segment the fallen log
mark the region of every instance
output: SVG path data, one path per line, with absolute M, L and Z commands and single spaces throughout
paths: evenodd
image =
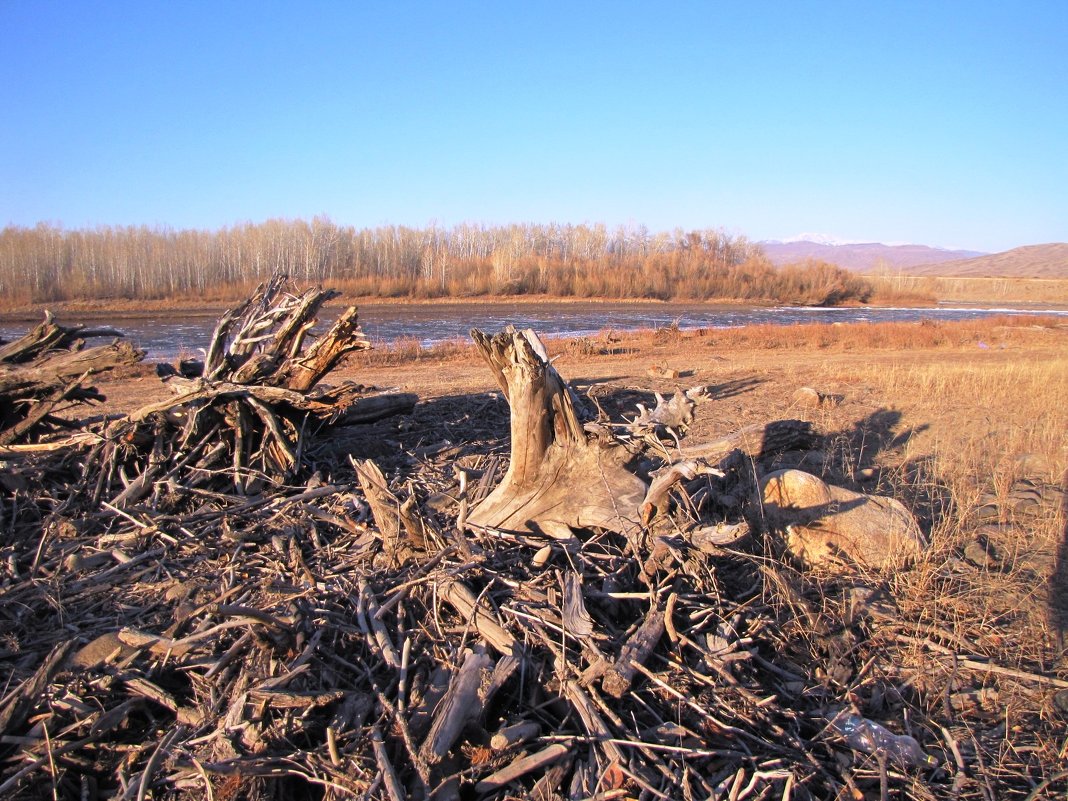
M 32 361 L 49 351 L 80 350 L 86 339 L 97 337 L 108 337 L 121 338 L 125 335 L 119 331 L 108 328 L 91 328 L 79 325 L 73 326 L 62 326 L 57 323 L 52 312 L 46 310 L 44 320 L 20 338 L 8 343 L 0 343 L 0 363 L 17 364 Z
M 737 449 L 747 458 L 754 461 L 774 453 L 811 447 L 818 439 L 812 424 L 805 421 L 786 419 L 750 425 L 715 440 L 685 448 L 688 460 L 701 460 L 713 464 Z
M 36 435 L 70 425 L 55 415 L 68 405 L 106 399 L 87 382 L 94 375 L 136 365 L 145 354 L 126 341 L 84 349 L 84 336 L 122 335 L 110 329 L 88 329 L 79 326 L 67 327 L 58 325 L 50 313 L 46 313 L 45 321 L 21 338 L 0 348 L 0 446 L 33 439 Z
M 663 611 L 652 607 L 643 623 L 627 641 L 623 646 L 616 661 L 608 670 L 603 680 L 602 686 L 605 692 L 616 699 L 620 699 L 629 689 L 638 665 L 646 661 L 660 639 L 665 629 L 665 616 Z
M 0 366 L 0 394 L 9 397 L 25 397 L 53 389 L 73 379 L 136 364 L 145 354 L 126 341 L 82 350 L 54 352 L 32 362 Z

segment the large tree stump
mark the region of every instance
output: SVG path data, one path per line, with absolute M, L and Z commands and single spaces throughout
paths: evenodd
M 517 531 L 553 530 L 563 526 L 628 531 L 638 526 L 638 508 L 645 495 L 646 483 L 623 467 L 628 455 L 615 441 L 608 442 L 587 435 L 575 410 L 575 399 L 569 387 L 549 361 L 542 342 L 532 330 L 520 332 L 511 327 L 491 337 L 475 329 L 471 333 L 511 408 L 511 462 L 499 486 L 468 515 L 469 526 Z

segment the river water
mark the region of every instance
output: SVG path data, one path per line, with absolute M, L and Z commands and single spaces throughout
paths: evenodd
M 521 328 L 531 327 L 544 336 L 582 336 L 608 329 L 620 331 L 662 327 L 675 324 L 684 329 L 739 327 L 754 324 L 794 325 L 798 324 L 972 319 L 995 314 L 1049 314 L 1068 317 L 1068 310 L 952 307 L 916 308 L 870 308 L 759 307 L 730 305 L 628 302 L 505 303 L 479 302 L 429 304 L 361 304 L 359 317 L 364 330 L 374 344 L 388 344 L 404 339 L 416 340 L 423 344 L 467 338 L 472 327 L 495 333 L 509 323 Z M 172 312 L 118 320 L 94 319 L 91 325 L 114 327 L 147 352 L 147 361 L 168 362 L 180 356 L 196 357 L 206 348 L 219 315 Z M 0 339 L 9 340 L 21 335 L 33 325 L 29 323 L 0 324 Z M 337 308 L 324 310 L 320 329 L 326 326 L 341 310 Z M 76 323 L 75 316 L 62 322 Z

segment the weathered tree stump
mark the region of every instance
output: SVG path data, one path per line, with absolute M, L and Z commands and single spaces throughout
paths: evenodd
M 511 409 L 511 462 L 499 486 L 468 515 L 468 525 L 480 528 L 494 528 L 512 531 L 535 531 L 547 524 L 626 531 L 638 526 L 638 508 L 645 495 L 646 483 L 623 467 L 628 455 L 617 443 L 589 436 L 579 420 L 572 391 L 550 362 L 542 342 L 531 329 L 521 332 L 510 327 L 491 337 L 478 330 L 471 331 L 477 347 L 493 371 L 494 376 Z

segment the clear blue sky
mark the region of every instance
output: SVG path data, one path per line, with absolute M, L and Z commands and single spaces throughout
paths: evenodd
M 210 229 L 248 220 L 328 214 L 336 223 L 353 225 L 548 222 L 643 223 L 653 230 L 712 226 L 759 240 L 815 232 L 861 241 L 915 242 L 992 251 L 1068 238 L 1068 2 L 788 2 L 660 3 L 126 2 L 0 0 L 0 225 L 51 221 L 70 227 L 139 223 Z

